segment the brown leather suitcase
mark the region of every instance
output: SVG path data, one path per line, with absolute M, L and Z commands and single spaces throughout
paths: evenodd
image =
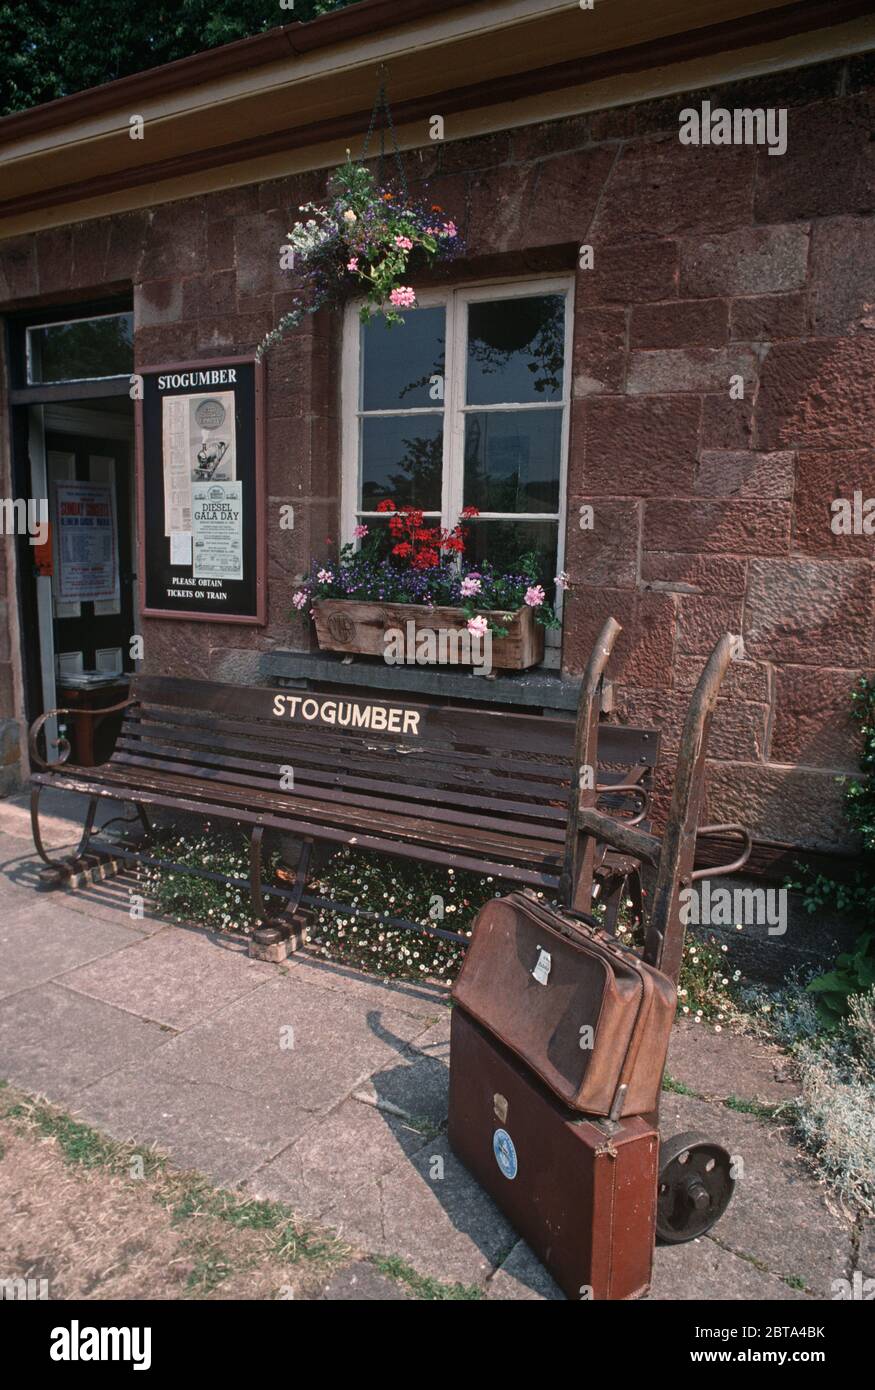
M 610 934 L 568 912 L 546 907 L 533 893 L 519 892 L 489 901 L 478 915 L 466 958 L 452 991 L 454 1000 L 530 1067 L 565 1104 L 588 1115 L 618 1117 L 656 1112 L 676 1002 L 675 983 Z
M 657 1132 L 643 1117 L 632 1117 L 617 1123 L 584 1119 L 563 1105 L 520 1061 L 457 1006 L 452 1013 L 449 1118 L 449 1140 L 452 1148 L 530 1246 L 569 1299 L 618 1300 L 640 1297 L 649 1289 L 654 1241 L 659 1141 Z

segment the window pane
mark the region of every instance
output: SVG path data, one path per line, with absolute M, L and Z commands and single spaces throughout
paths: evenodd
M 444 376 L 444 307 L 406 311 L 402 325 L 387 326 L 383 318 L 375 318 L 361 327 L 363 366 L 362 407 L 364 411 L 440 406 L 443 392 L 436 399 L 430 395 L 432 375 Z
M 443 434 L 443 415 L 372 417 L 362 419 L 361 510 L 374 510 L 380 501 L 391 497 L 397 506 L 412 505 L 424 509 L 441 510 Z
M 558 294 L 469 303 L 468 317 L 467 403 L 472 405 L 551 401 L 561 399 L 564 379 L 565 295 Z
M 465 523 L 470 532 L 464 553 L 466 561 L 488 562 L 496 568 L 513 572 L 515 564 L 527 553 L 534 553 L 538 556 L 537 571 L 539 580 L 544 587 L 548 601 L 554 602 L 557 553 L 558 521 L 541 522 L 502 520 L 474 520 Z
M 133 370 L 133 314 L 120 314 L 100 318 L 28 328 L 28 380 L 32 383 L 45 383 L 130 374 Z
M 504 412 L 475 412 L 465 416 L 464 505 L 477 507 L 480 511 L 558 513 L 562 409 Z

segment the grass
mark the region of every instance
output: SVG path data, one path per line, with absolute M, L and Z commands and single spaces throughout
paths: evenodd
M 371 1262 L 378 1271 L 411 1291 L 417 1299 L 431 1301 L 461 1301 L 482 1300 L 486 1298 L 485 1290 L 477 1286 L 454 1283 L 446 1284 L 418 1273 L 401 1258 L 392 1256 L 386 1257 L 372 1257 Z

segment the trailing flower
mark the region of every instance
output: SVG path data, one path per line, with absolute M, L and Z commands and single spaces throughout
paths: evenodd
M 497 638 L 506 635 L 509 629 L 493 615 L 500 613 L 509 622 L 514 612 L 526 605 L 532 609 L 536 621 L 546 627 L 558 627 L 558 619 L 540 580 L 541 558 L 534 551 L 519 557 L 512 572 L 498 569 L 485 561 L 469 562 L 464 555 L 469 530 L 463 522 L 479 515 L 476 508 L 465 508 L 454 529 L 428 525 L 421 510 L 411 507 L 396 508 L 391 498 L 381 502 L 376 510 L 389 516 L 389 552 L 387 556 L 385 534 L 362 525 L 355 530 L 361 546 L 345 544 L 336 563 L 314 562 L 307 582 L 291 598 L 295 611 L 309 610 L 312 603 L 325 598 L 460 608 L 466 616 L 468 629 L 478 634 L 489 628 Z M 563 587 L 564 576 L 557 576 L 557 588 Z
M 412 271 L 456 255 L 461 246 L 457 227 L 440 205 L 421 202 L 379 186 L 367 165 L 351 161 L 348 150 L 346 161 L 330 178 L 325 202 L 302 204 L 298 212 L 311 215 L 295 224 L 287 235 L 292 264 L 304 283 L 289 312 L 283 316 L 257 349 L 258 359 L 307 315 L 363 294 L 365 299 L 360 315 L 363 322 L 378 314 L 390 325 L 404 322 L 400 310 L 416 307 L 416 293 L 408 282 Z

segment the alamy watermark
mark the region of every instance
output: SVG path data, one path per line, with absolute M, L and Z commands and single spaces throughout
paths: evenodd
M 679 112 L 679 139 L 682 144 L 699 146 L 748 145 L 767 146 L 769 156 L 782 155 L 787 151 L 787 108 L 736 108 L 731 110 L 720 107 L 713 107 L 709 101 L 702 101 L 701 109 L 685 108 Z
M 474 674 L 486 676 L 492 672 L 492 633 L 483 618 L 473 618 L 466 628 L 445 627 L 433 628 L 424 627 L 411 620 L 406 621 L 404 628 L 396 627 L 387 629 L 383 636 L 385 663 L 392 665 L 460 665 L 472 668 Z
M 710 880 L 705 879 L 692 886 L 682 889 L 679 897 L 681 922 L 686 926 L 755 926 L 766 927 L 769 935 L 785 935 L 787 928 L 788 902 L 788 889 L 738 887 L 731 889 L 724 887 L 712 887 Z
M 44 545 L 48 538 L 49 520 L 47 499 L 0 498 L 0 533 L 7 535 L 28 535 L 32 545 Z

